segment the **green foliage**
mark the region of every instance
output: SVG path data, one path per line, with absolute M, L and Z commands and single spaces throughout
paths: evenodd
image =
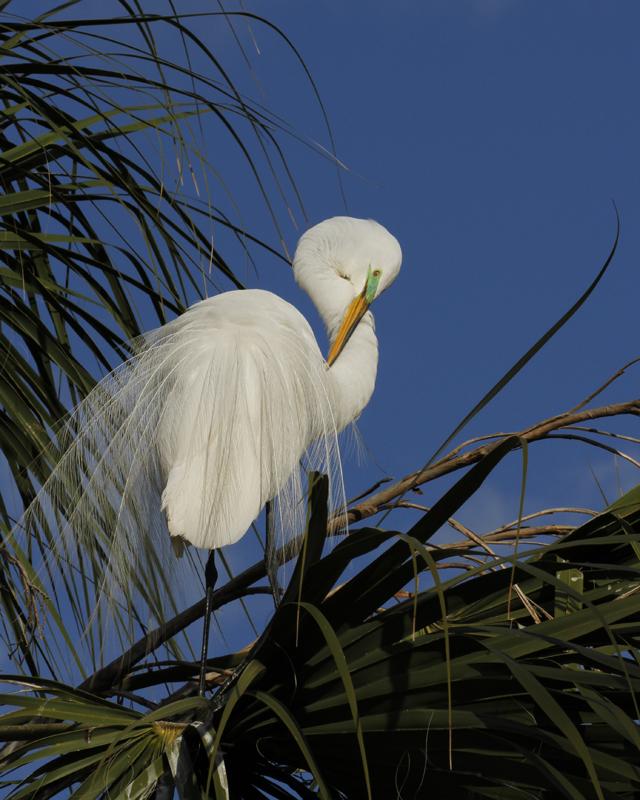
M 640 789 L 640 735 L 636 697 L 640 687 L 640 575 L 637 552 L 640 541 L 640 503 L 637 490 L 555 543 L 529 550 L 524 558 L 497 557 L 457 577 L 436 581 L 413 597 L 398 601 L 396 595 L 414 568 L 438 570 L 451 551 L 427 544 L 440 525 L 430 511 L 405 535 L 373 528 L 356 529 L 327 555 L 320 555 L 327 532 L 326 481 L 319 479 L 312 494 L 307 546 L 300 556 L 287 595 L 261 639 L 210 703 L 195 698 L 163 703 L 146 715 L 52 682 L 9 678 L 32 692 L 2 698 L 16 709 L 0 720 L 2 738 L 22 740 L 5 759 L 5 769 L 44 761 L 11 797 L 27 797 L 36 785 L 76 786 L 77 797 L 121 796 L 125 758 L 128 786 L 150 786 L 162 772 L 171 774 L 170 755 L 175 739 L 162 723 L 188 723 L 194 716 L 205 720 L 211 733 L 210 764 L 224 763 L 231 797 L 412 797 L 416 796 L 503 797 L 634 798 Z M 447 493 L 445 513 L 453 514 L 490 470 L 482 461 Z M 383 545 L 383 552 L 345 583 L 339 581 L 354 559 Z M 200 784 L 217 796 L 213 776 L 206 766 L 200 768 Z M 508 451 L 498 444 L 492 466 Z M 51 731 L 52 720 L 65 723 L 61 731 Z M 193 763 L 204 756 L 192 745 Z M 155 678 L 159 686 L 167 677 L 161 670 Z M 27 741 L 19 726 L 29 723 Z M 212 659 L 210 670 L 226 666 Z

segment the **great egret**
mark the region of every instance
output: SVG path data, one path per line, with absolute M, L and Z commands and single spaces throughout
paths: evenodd
M 274 294 L 261 290 L 230 291 L 196 303 L 179 317 L 141 338 L 133 358 L 102 380 L 71 416 L 66 453 L 39 497 L 39 509 L 31 511 L 31 523 L 42 524 L 44 504 L 57 518 L 63 541 L 90 546 L 96 536 L 110 559 L 105 572 L 124 586 L 138 568 L 141 553 L 151 553 L 161 568 L 166 561 L 167 530 L 181 549 L 183 541 L 211 551 L 206 573 L 205 651 L 210 602 L 215 576 L 213 551 L 240 539 L 268 500 L 276 499 L 276 518 L 281 531 L 299 528 L 302 492 L 299 464 L 305 451 L 314 467 L 336 473 L 336 434 L 358 417 L 373 393 L 377 367 L 378 349 L 370 303 L 395 280 L 401 265 L 401 249 L 396 239 L 376 221 L 337 216 L 313 226 L 300 238 L 293 262 L 294 278 L 312 299 L 327 329 L 331 347 L 325 362 L 308 322 L 295 307 Z

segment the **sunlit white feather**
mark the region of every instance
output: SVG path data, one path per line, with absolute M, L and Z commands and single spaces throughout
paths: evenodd
M 336 427 L 332 410 L 333 400 L 330 374 L 307 321 L 293 306 L 267 291 L 253 290 L 224 293 L 195 305 L 173 322 L 162 328 L 152 347 L 180 353 L 174 366 L 168 358 L 174 374 L 159 421 L 157 445 L 166 485 L 161 499 L 171 533 L 199 547 L 210 548 L 231 544 L 243 535 L 267 501 L 277 495 L 298 468 L 300 458 L 309 445 L 316 444 L 316 464 L 332 465 Z M 299 477 L 289 491 L 295 494 L 288 499 L 298 503 Z

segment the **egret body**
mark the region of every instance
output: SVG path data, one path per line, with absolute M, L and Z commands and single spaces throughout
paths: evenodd
M 158 450 L 166 481 L 161 500 L 171 535 L 210 550 L 235 542 L 244 534 L 267 501 L 277 495 L 297 469 L 299 459 L 312 444 L 326 450 L 324 461 L 329 461 L 332 437 L 360 415 L 373 393 L 377 368 L 378 346 L 369 305 L 395 278 L 401 265 L 401 250 L 395 238 L 376 221 L 337 217 L 318 224 L 301 237 L 292 263 L 296 280 L 314 302 L 326 326 L 331 344 L 327 365 L 308 322 L 296 308 L 273 293 L 260 290 L 231 291 L 199 302 L 154 335 L 154 347 L 164 347 L 178 355 L 174 370 L 175 387 L 169 395 L 158 428 Z

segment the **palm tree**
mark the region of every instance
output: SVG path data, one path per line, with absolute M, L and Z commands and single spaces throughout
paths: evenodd
M 136 4 L 119 3 L 119 16 L 97 17 L 76 0 L 24 20 L 16 3 L 2 2 L 0 267 L 3 358 L 2 446 L 11 480 L 0 505 L 3 525 L 0 595 L 5 666 L 0 764 L 7 798 L 144 798 L 148 797 L 285 798 L 339 797 L 634 798 L 640 791 L 640 662 L 640 488 L 580 524 L 560 524 L 545 511 L 480 535 L 457 522 L 457 512 L 509 453 L 526 449 L 553 434 L 585 438 L 584 424 L 597 418 L 640 414 L 639 399 L 597 407 L 598 390 L 577 407 L 512 435 L 458 443 L 461 424 L 427 465 L 391 486 L 374 487 L 349 505 L 350 532 L 324 556 L 326 540 L 339 532 L 345 518 L 329 515 L 326 477 L 310 476 L 307 524 L 299 557 L 280 552 L 295 564 L 283 598 L 252 646 L 207 661 L 213 701 L 198 697 L 190 625 L 203 615 L 203 600 L 183 608 L 148 553 L 132 596 L 111 603 L 108 618 L 101 604 L 105 530 L 96 532 L 96 548 L 65 567 L 65 558 L 48 558 L 58 545 L 45 520 L 29 539 L 12 532 L 16 521 L 41 487 L 60 455 L 60 421 L 101 375 L 123 360 L 141 330 L 171 318 L 197 297 L 241 282 L 233 265 L 258 253 L 287 259 L 224 213 L 210 182 L 216 170 L 200 143 L 208 137 L 220 153 L 226 141 L 240 152 L 277 227 L 278 207 L 271 197 L 297 195 L 284 156 L 287 124 L 241 94 L 198 30 L 236 22 L 222 11 L 200 16 L 146 13 Z M 216 609 L 268 591 L 262 558 L 215 591 Z M 474 408 L 466 422 L 496 394 L 588 297 L 613 257 L 615 245 L 600 274 L 578 301 Z M 462 475 L 429 509 L 405 500 L 407 492 L 460 471 Z M 400 505 L 420 512 L 406 533 L 366 523 L 373 515 Z M 435 546 L 431 539 L 446 524 L 454 531 L 448 544 Z M 247 14 L 252 24 L 269 26 L 289 49 L 293 45 L 266 20 Z M 57 498 L 61 516 L 73 498 Z

